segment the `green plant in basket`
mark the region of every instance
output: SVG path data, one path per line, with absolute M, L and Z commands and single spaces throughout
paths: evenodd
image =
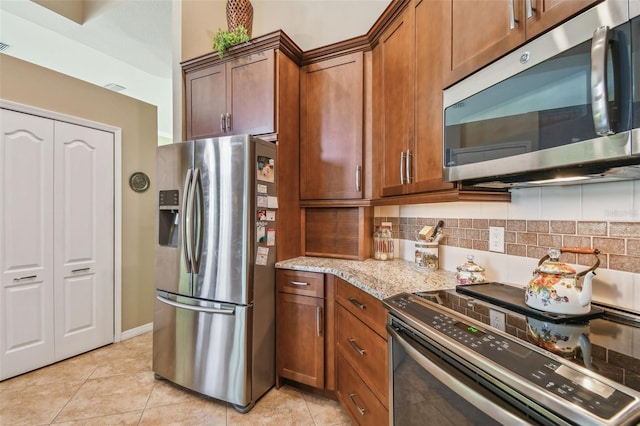
M 219 29 L 215 35 L 213 39 L 213 50 L 217 50 L 219 58 L 222 58 L 224 53 L 228 48 L 232 46 L 249 40 L 249 36 L 246 28 L 242 25 L 237 25 L 233 31 L 230 31 Z

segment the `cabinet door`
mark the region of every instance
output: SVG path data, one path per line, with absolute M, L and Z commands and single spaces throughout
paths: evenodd
M 449 74 L 448 82 L 452 83 L 459 80 L 483 66 L 500 57 L 524 42 L 525 38 L 524 7 L 523 0 L 485 0 L 479 1 L 451 0 L 451 61 L 448 68 Z
M 363 52 L 359 52 L 324 61 L 304 67 L 301 72 L 300 91 L 300 121 L 301 125 L 300 138 L 300 185 L 301 199 L 353 199 L 362 198 L 363 107 Z
M 413 77 L 414 63 L 413 52 L 414 40 L 413 7 L 407 7 L 403 13 L 394 23 L 392 27 L 383 34 L 380 40 L 381 50 L 381 86 L 382 97 L 383 143 L 382 156 L 383 160 L 382 175 L 382 189 L 383 195 L 399 195 L 405 191 L 406 166 L 407 162 L 405 156 L 409 147 L 413 142 L 413 132 L 414 90 Z
M 226 112 L 230 114 L 230 121 L 227 125 L 227 132 L 235 134 L 246 133 L 256 135 L 273 133 L 275 129 L 275 50 L 268 50 L 234 60 L 227 64 L 227 107 Z
M 277 324 L 277 349 L 278 357 L 277 366 L 278 376 L 317 388 L 324 389 L 324 298 L 300 296 L 284 293 L 278 293 Z
M 443 148 L 442 120 L 443 112 L 442 90 L 445 85 L 442 64 L 448 61 L 451 54 L 450 49 L 449 26 L 451 11 L 448 4 L 440 0 L 422 0 L 416 3 L 415 12 L 415 59 L 415 143 L 413 149 L 412 167 L 414 180 L 410 185 L 409 192 L 414 193 L 450 189 L 455 186 L 451 183 L 442 182 Z
M 55 242 L 55 359 L 60 360 L 113 342 L 113 293 L 114 289 L 113 256 L 114 226 L 113 133 L 61 122 L 55 122 L 55 163 L 56 167 L 54 180 Z
M 54 121 L 4 109 L 0 109 L 0 280 L 0 380 L 49 364 L 54 362 L 53 281 L 53 151 Z
M 223 123 L 227 112 L 226 89 L 226 66 L 222 64 L 186 74 L 185 88 L 186 96 L 186 113 L 187 139 L 193 139 L 217 136 L 223 134 L 225 129 Z
M 526 38 L 529 39 L 568 19 L 602 0 L 525 0 Z M 530 9 L 527 5 L 531 5 Z

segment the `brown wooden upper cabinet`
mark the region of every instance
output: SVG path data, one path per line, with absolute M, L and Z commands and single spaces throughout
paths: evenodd
M 186 109 L 186 139 L 192 139 L 242 133 L 248 133 L 256 135 L 275 133 L 275 51 L 270 49 L 190 72 L 185 73 Z
M 380 134 L 381 145 L 374 169 L 381 174 L 380 179 L 382 197 L 452 189 L 454 184 L 442 183 L 442 97 L 443 77 L 442 62 L 448 60 L 450 52 L 447 30 L 449 11 L 449 4 L 440 0 L 413 0 L 402 13 L 381 36 L 380 41 L 374 52 L 374 75 L 378 75 L 374 86 L 379 92 L 374 95 L 378 120 L 374 120 L 374 126 L 381 126 L 373 132 Z
M 363 199 L 363 101 L 364 91 L 363 72 L 363 52 L 357 52 L 304 66 L 301 70 L 300 93 L 300 126 L 300 192 L 302 200 L 324 200 Z
M 523 43 L 602 0 L 485 0 L 481 1 L 451 0 L 451 59 L 448 65 L 447 85 L 452 84 L 511 51 Z

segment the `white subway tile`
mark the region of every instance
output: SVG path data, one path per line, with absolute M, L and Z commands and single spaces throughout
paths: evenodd
M 622 221 L 633 220 L 633 205 L 634 185 L 633 181 L 622 181 L 620 182 L 612 182 L 581 185 L 582 189 L 582 202 L 580 219 L 585 220 L 595 220 Z
M 626 272 L 607 269 L 596 269 L 596 275 L 593 281 L 592 300 L 617 306 L 625 307 L 630 309 L 634 309 L 634 274 Z M 578 266 L 575 268 L 580 271 L 585 268 Z
M 560 220 L 579 220 L 582 218 L 576 216 L 580 210 L 582 193 L 580 185 L 567 185 L 565 186 L 556 186 L 545 188 L 541 188 L 540 195 L 541 219 Z
M 508 219 L 532 220 L 543 219 L 547 219 L 546 214 L 543 218 L 541 214 L 540 199 L 541 188 L 526 188 L 522 189 L 516 189 L 511 191 L 511 202 L 508 211 Z

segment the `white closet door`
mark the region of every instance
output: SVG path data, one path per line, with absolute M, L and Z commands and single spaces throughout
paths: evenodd
M 54 121 L 4 109 L 0 109 L 0 278 L 1 282 L 0 307 L 0 380 L 46 365 L 54 361 L 53 288 L 53 155 Z
M 114 232 L 114 181 L 113 177 L 114 157 L 114 138 L 112 133 L 56 121 L 55 130 L 55 195 L 54 199 L 55 223 L 55 333 L 56 337 L 55 358 L 59 360 L 113 342 L 114 332 L 113 310 L 114 296 L 113 250 Z

